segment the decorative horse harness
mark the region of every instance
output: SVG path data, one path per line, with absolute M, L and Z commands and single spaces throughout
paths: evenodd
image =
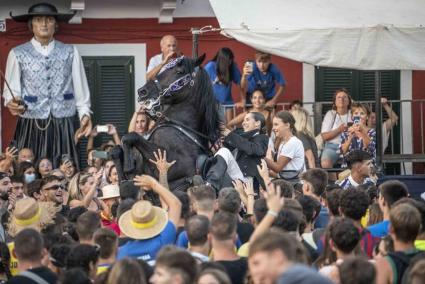
M 176 129 L 188 138 L 206 153 L 212 152 L 204 146 L 196 136 L 197 135 L 210 141 L 214 142 L 211 138 L 177 121 L 166 116 L 158 110 L 161 106 L 161 99 L 172 96 L 173 92 L 177 92 L 189 84 L 189 88 L 193 87 L 195 83 L 194 79 L 200 67 L 195 67 L 194 72 L 184 75 L 170 84 L 167 88 L 163 89 L 157 78 L 153 81 L 159 94 L 157 98 L 149 100 L 147 105 L 145 103 L 145 110 L 150 117 L 156 121 L 159 121 L 146 137 L 147 140 L 154 132 L 160 128 L 165 127 L 171 127 Z M 164 71 L 174 67 L 183 60 L 184 56 L 181 56 L 171 61 L 164 66 Z M 142 101 L 139 97 L 138 102 Z

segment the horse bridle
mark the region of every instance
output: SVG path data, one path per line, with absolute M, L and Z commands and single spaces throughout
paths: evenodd
M 187 85 L 190 87 L 194 87 L 194 79 L 200 67 L 195 67 L 194 72 L 187 74 L 172 82 L 169 86 L 164 89 L 161 85 L 156 77 L 153 81 L 157 90 L 159 94 L 156 99 L 149 100 L 148 105 L 145 105 L 145 109 L 152 118 L 158 117 L 157 118 L 161 117 L 161 113 L 156 110 L 161 106 L 161 99 L 164 97 L 170 97 L 175 92 L 179 91 Z M 165 65 L 163 72 L 174 67 L 183 60 L 184 56 L 174 59 Z
M 170 118 L 166 116 L 161 112 L 156 110 L 161 106 L 161 98 L 166 97 L 170 97 L 174 93 L 189 85 L 189 89 L 194 86 L 195 82 L 194 80 L 199 70 L 199 66 L 196 66 L 193 72 L 185 75 L 174 81 L 164 90 L 156 77 L 153 81 L 157 90 L 159 94 L 157 98 L 153 100 L 150 100 L 149 104 L 145 106 L 145 110 L 151 118 L 155 120 L 160 119 L 164 121 L 170 126 L 174 127 L 186 136 L 197 145 L 207 153 L 210 152 L 210 149 L 205 148 L 202 144 L 193 134 L 194 134 L 210 141 L 214 140 L 204 134 L 189 127 L 180 122 Z M 183 60 L 184 56 L 182 56 L 171 61 L 164 66 L 164 71 L 170 69 L 174 67 Z M 167 125 L 159 123 L 153 128 L 149 134 L 149 136 L 153 134 L 157 129 Z

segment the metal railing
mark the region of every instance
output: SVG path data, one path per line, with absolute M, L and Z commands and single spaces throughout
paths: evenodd
M 389 142 L 388 147 L 384 153 L 382 159 L 382 163 L 400 163 L 403 169 L 402 172 L 406 173 L 406 163 L 425 163 L 425 141 L 424 137 L 425 123 L 425 99 L 416 99 L 412 100 L 388 100 L 390 106 L 398 116 L 398 121 L 390 133 Z M 326 111 L 331 108 L 332 102 L 303 102 L 303 106 L 310 114 L 313 124 L 314 129 L 316 136 L 320 133 L 322 121 Z M 290 102 L 284 102 L 276 105 L 274 112 L 276 112 L 284 109 L 288 110 L 290 106 Z M 237 109 L 232 105 L 225 105 L 226 108 L 232 108 L 234 117 L 244 110 Z M 355 101 L 368 105 L 371 110 L 374 109 L 375 101 Z M 385 111 L 383 108 L 381 121 L 385 122 Z M 247 109 L 251 106 L 247 104 Z

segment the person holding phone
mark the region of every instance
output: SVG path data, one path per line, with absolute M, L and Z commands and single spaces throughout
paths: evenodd
M 354 150 L 363 150 L 368 152 L 372 157 L 372 161 L 375 162 L 376 154 L 376 130 L 367 126 L 367 121 L 370 114 L 370 110 L 366 105 L 358 103 L 353 103 L 351 107 L 352 119 L 353 123 L 348 125 L 347 129 L 342 132 L 341 137 L 341 143 L 339 147 L 341 152 L 345 158 L 347 154 Z
M 241 80 L 241 86 L 242 92 L 247 94 L 247 103 L 251 103 L 250 98 L 255 90 L 260 89 L 265 96 L 267 107 L 274 107 L 277 103 L 280 96 L 284 93 L 286 81 L 282 73 L 276 65 L 271 62 L 271 54 L 260 51 L 256 51 L 255 56 L 255 62 L 249 61 L 245 63 Z

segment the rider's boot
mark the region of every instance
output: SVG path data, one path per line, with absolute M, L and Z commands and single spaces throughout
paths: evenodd
M 215 188 L 217 192 L 222 188 L 223 180 L 225 176 L 227 169 L 227 164 L 223 157 L 220 156 L 220 155 L 216 155 L 218 156 L 215 156 L 215 162 L 208 170 L 205 176 L 205 179 L 207 183 L 208 184 Z

